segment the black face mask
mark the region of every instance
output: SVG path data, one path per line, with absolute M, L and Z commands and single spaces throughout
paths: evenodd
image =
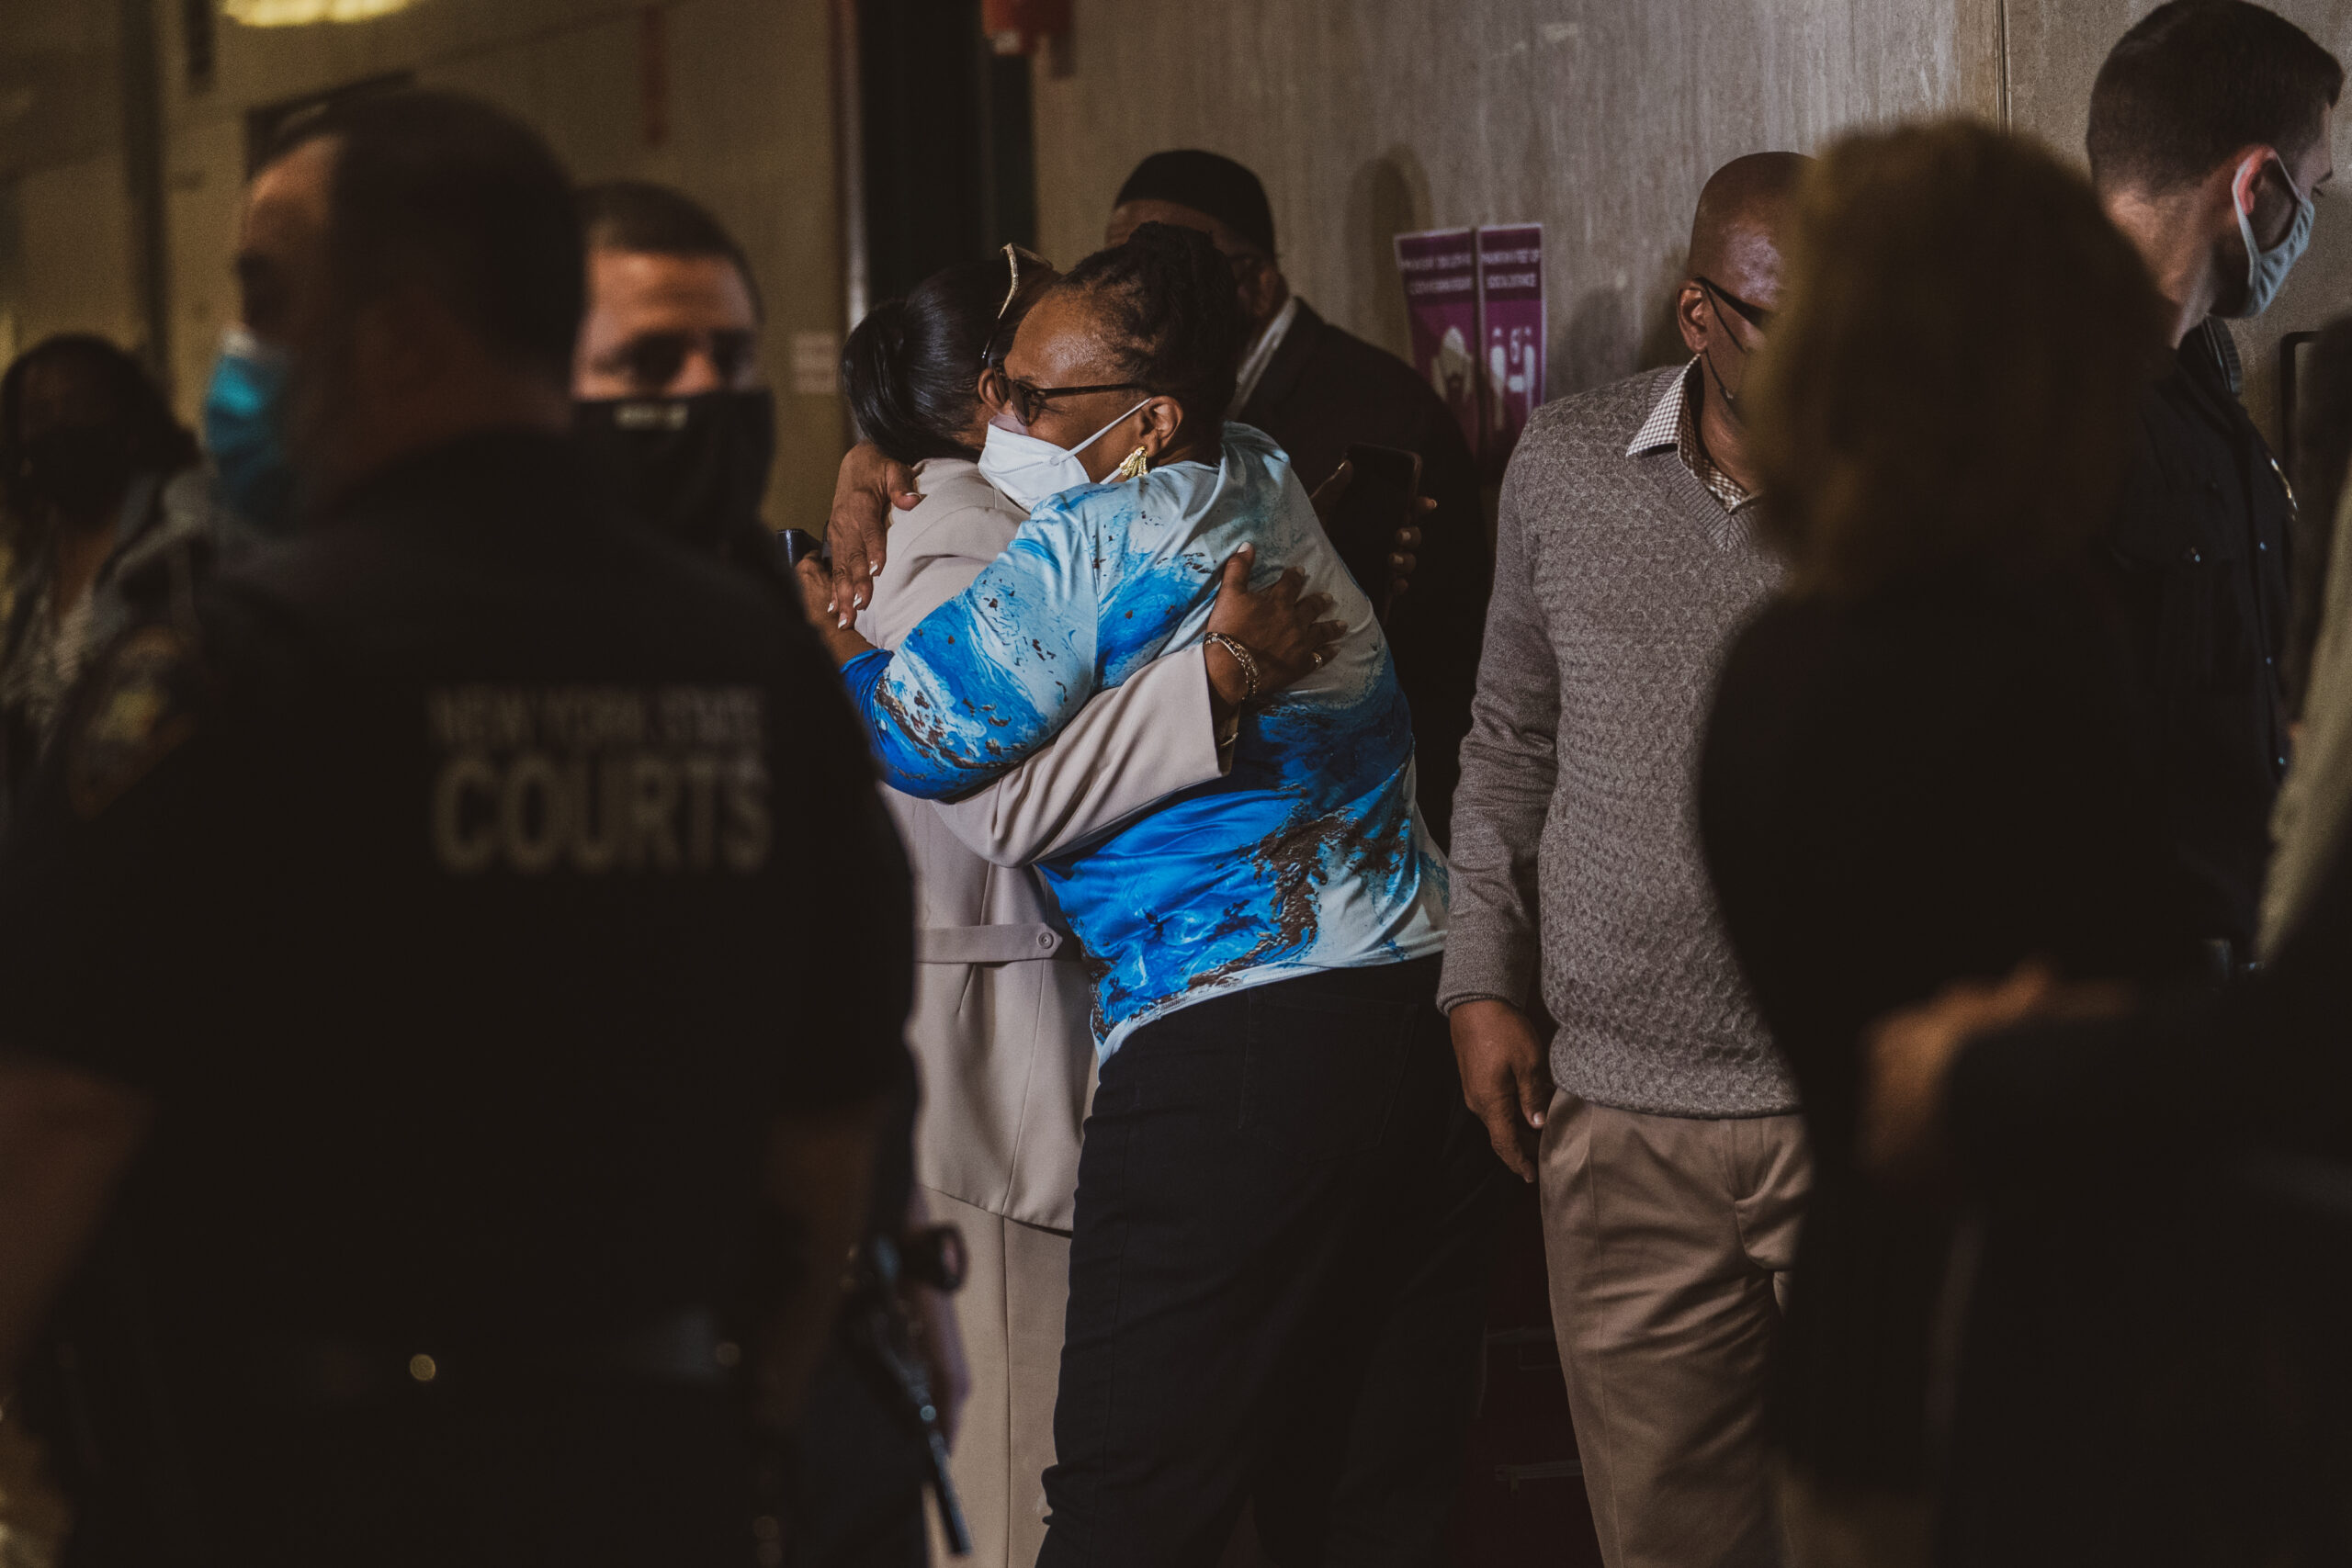
M 625 511 L 648 525 L 701 549 L 718 550 L 748 523 L 757 523 L 774 456 L 774 398 L 764 389 L 715 392 L 680 398 L 625 398 L 575 403 L 575 429 L 590 452 L 599 479 L 610 488 Z
M 51 503 L 69 519 L 85 522 L 97 517 L 119 501 L 131 477 L 131 464 L 123 433 L 110 426 L 86 426 L 49 431 L 25 443 L 18 478 L 24 493 L 37 501 Z

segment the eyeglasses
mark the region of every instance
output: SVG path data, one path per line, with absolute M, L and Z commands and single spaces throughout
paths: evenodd
M 1023 426 L 1032 424 L 1043 414 L 1051 399 L 1117 390 L 1150 390 L 1140 383 L 1110 383 L 1055 388 L 1040 388 L 1005 374 L 998 346 L 1008 314 L 1020 295 L 1023 262 L 1035 269 L 1048 266 L 1042 257 L 1016 243 L 1008 243 L 1003 248 L 1009 270 L 1009 288 L 981 355 L 981 370 L 994 380 L 1001 402 L 1010 407 Z
M 1075 395 L 1124 390 L 1152 390 L 1142 383 L 1114 383 L 1053 388 L 1040 388 L 1006 375 L 1000 369 L 995 372 L 1002 383 L 1005 395 L 1003 400 L 1024 427 L 1033 424 L 1044 412 L 1050 400 Z
M 1768 333 L 1775 312 L 1743 300 L 1703 276 L 1694 275 L 1693 278 L 1719 305 L 1727 304 L 1759 333 Z
M 998 348 L 998 340 L 1002 334 L 1008 314 L 1020 294 L 1022 264 L 1025 260 L 1035 269 L 1048 266 L 1042 257 L 1013 243 L 1009 243 L 1002 247 L 1010 269 L 1008 288 L 980 356 L 981 369 L 1001 369 L 1001 362 Z

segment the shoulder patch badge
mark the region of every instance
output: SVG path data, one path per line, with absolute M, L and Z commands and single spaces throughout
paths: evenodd
M 187 638 L 169 626 L 150 626 L 130 632 L 104 655 L 74 716 L 65 764 L 68 798 L 76 814 L 86 819 L 103 813 L 165 756 L 195 732 L 207 681 L 205 669 Z

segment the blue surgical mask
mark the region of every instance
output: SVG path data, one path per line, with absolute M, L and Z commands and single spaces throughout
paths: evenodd
M 2288 274 L 2309 243 L 2315 219 L 2315 202 L 2296 188 L 2281 160 L 2279 165 L 2282 179 L 2297 205 L 2294 218 L 2279 244 L 2267 251 L 2257 247 L 2247 211 L 2240 208 L 2235 214 L 2248 258 L 2247 297 L 2241 309 L 2221 313 L 2243 318 L 2259 315 L 2272 302 Z
M 240 324 L 226 330 L 207 391 L 202 411 L 205 435 L 224 502 L 254 527 L 274 535 L 290 532 L 294 518 L 294 476 L 284 438 L 289 367 L 284 351 L 260 342 Z
M 1078 456 L 1151 400 L 1143 400 L 1072 449 L 1065 449 L 1041 438 L 990 423 L 978 465 L 983 476 L 1014 503 L 1032 513 L 1044 502 L 1069 490 L 1084 487 L 1094 483 Z

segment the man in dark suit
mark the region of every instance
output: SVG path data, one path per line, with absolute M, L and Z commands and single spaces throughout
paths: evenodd
M 2133 700 L 2147 725 L 2180 892 L 2222 968 L 2241 971 L 2254 951 L 2274 803 L 2290 762 L 2289 708 L 2279 666 L 2287 661 L 2293 493 L 2238 395 L 2243 370 L 2225 321 L 2260 314 L 2304 247 L 2334 167 L 2334 112 L 2345 77 L 2340 62 L 2290 22 L 2245 0 L 2177 0 L 2151 10 L 2111 50 L 2091 91 L 2086 143 L 2092 177 L 2109 217 L 2139 251 L 2168 307 L 2167 341 L 2177 355 L 2143 400 L 2141 433 L 2099 564 L 2122 616 L 2135 668 Z
M 1230 159 L 1199 150 L 1156 152 L 1137 165 L 1119 192 L 1104 241 L 1117 246 L 1144 221 L 1170 222 L 1206 232 L 1230 262 L 1250 333 L 1231 417 L 1265 431 L 1285 450 L 1310 492 L 1334 474 L 1352 442 L 1412 450 L 1422 457 L 1421 493 L 1437 503 L 1420 518 L 1421 538 L 1408 592 L 1397 598 L 1385 622 L 1398 676 L 1414 715 L 1419 801 L 1434 835 L 1446 843 L 1462 740 L 1467 731 L 1492 570 L 1473 457 L 1458 423 L 1438 393 L 1402 360 L 1327 321 L 1291 289 L 1278 265 L 1272 209 L 1257 175 Z

